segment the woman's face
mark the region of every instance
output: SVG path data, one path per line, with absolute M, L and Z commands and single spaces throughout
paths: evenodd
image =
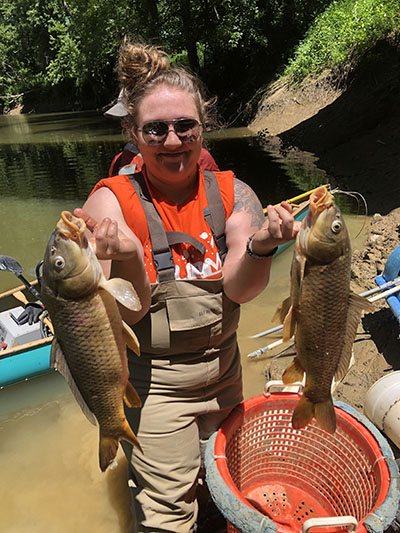
M 200 118 L 192 95 L 183 90 L 165 85 L 155 87 L 153 92 L 144 97 L 139 106 L 137 115 L 136 124 L 133 130 L 135 140 L 144 160 L 149 179 L 155 184 L 170 184 L 175 186 L 186 182 L 197 175 L 197 165 L 202 145 L 202 128 L 200 128 L 198 136 L 191 142 L 184 142 L 175 132 L 172 124 L 169 125 L 169 130 L 165 139 L 158 144 L 149 144 L 145 142 L 145 138 L 141 130 L 144 124 L 155 121 L 170 121 L 183 118 L 197 120 L 200 124 Z

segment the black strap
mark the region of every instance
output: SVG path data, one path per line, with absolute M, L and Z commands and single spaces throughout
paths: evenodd
M 137 173 L 133 175 L 129 175 L 129 179 L 134 187 L 145 213 L 149 230 L 152 247 L 153 260 L 158 273 L 159 281 L 166 281 L 175 279 L 174 273 L 175 269 L 172 256 L 172 252 L 168 242 L 167 236 L 160 216 L 156 209 L 152 200 L 142 173 Z
M 205 187 L 208 205 L 208 207 L 204 209 L 204 216 L 211 229 L 218 251 L 223 263 L 227 252 L 225 232 L 226 223 L 225 218 L 225 213 L 222 199 L 217 179 L 214 173 L 215 172 L 203 170 L 205 181 Z
M 194 247 L 203 255 L 205 251 L 205 246 L 199 241 L 189 234 L 182 232 L 166 232 L 162 223 L 162 220 L 153 202 L 146 183 L 143 174 L 140 172 L 128 176 L 137 194 L 145 213 L 149 230 L 152 247 L 153 260 L 159 277 L 159 282 L 164 281 L 173 280 L 175 267 L 172 256 L 171 246 L 180 243 L 189 243 Z M 225 216 L 223 204 L 217 180 L 215 174 L 209 171 L 203 171 L 205 178 L 205 184 L 208 207 L 204 209 L 204 216 L 211 229 L 217 248 L 222 260 L 224 259 L 227 251 L 225 239 Z
M 202 256 L 205 252 L 205 245 L 189 234 L 183 232 L 173 231 L 167 231 L 166 234 L 169 245 L 171 245 L 183 243 L 187 243 L 193 246 Z

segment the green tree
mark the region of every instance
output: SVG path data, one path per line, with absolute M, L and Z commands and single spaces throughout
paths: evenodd
M 57 103 L 60 109 L 98 107 L 106 104 L 118 92 L 115 71 L 116 54 L 123 36 L 127 34 L 162 46 L 177 60 L 185 62 L 193 71 L 198 72 L 213 94 L 219 95 L 226 117 L 237 115 L 239 103 L 248 101 L 259 86 L 268 82 L 290 55 L 316 15 L 332 0 L 201 0 L 95 0 L 2 0 L 0 8 L 0 94 L 7 105 L 17 94 L 23 94 L 23 102 L 32 109 L 41 109 L 36 105 L 41 101 Z

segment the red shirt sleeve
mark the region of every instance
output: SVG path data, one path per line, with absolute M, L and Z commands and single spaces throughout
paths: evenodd
M 198 162 L 199 166 L 204 170 L 217 171 L 219 171 L 219 168 L 217 164 L 211 154 L 204 148 L 202 148 Z

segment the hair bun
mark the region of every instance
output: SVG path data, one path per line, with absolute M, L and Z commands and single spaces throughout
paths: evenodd
M 138 43 L 133 44 L 126 37 L 120 47 L 118 63 L 118 74 L 120 85 L 126 92 L 128 96 L 138 90 L 141 85 L 148 82 L 162 72 L 168 70 L 169 66 L 169 62 L 167 54 L 156 46 L 147 45 Z

